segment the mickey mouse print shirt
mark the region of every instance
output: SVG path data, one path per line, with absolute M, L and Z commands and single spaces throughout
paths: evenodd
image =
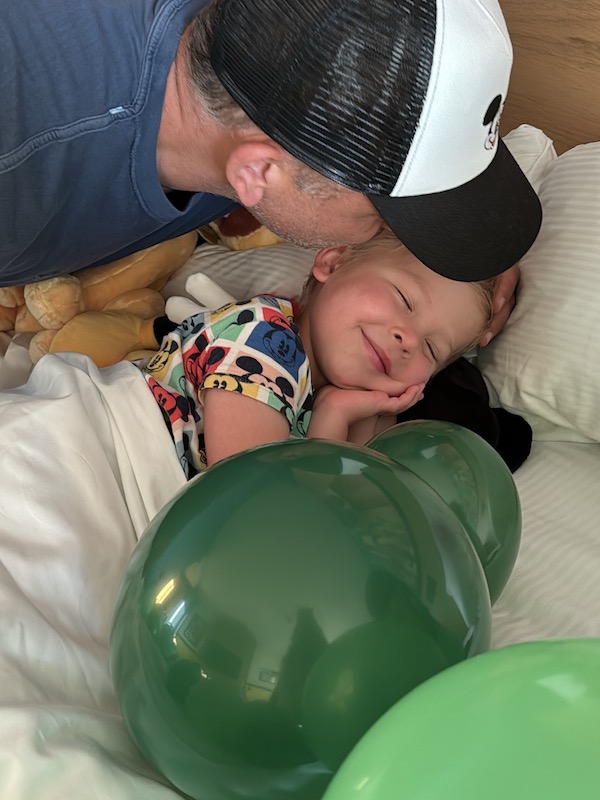
M 161 410 L 172 435 L 181 464 L 188 479 L 207 467 L 204 448 L 202 395 L 205 389 L 213 388 L 240 393 L 267 404 L 285 416 L 292 435 L 305 437 L 314 401 L 308 360 L 293 320 L 293 310 L 291 301 L 270 296 L 258 296 L 244 303 L 227 305 L 218 310 L 199 313 L 188 318 L 163 338 L 160 349 L 143 370 L 144 376 Z

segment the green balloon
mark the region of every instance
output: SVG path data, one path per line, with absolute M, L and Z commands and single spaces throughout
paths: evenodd
M 150 525 L 133 552 L 117 598 L 110 641 L 112 675 L 123 717 L 140 749 L 177 788 L 193 798 L 217 800 L 319 800 L 335 770 L 369 727 L 404 694 L 433 674 L 489 648 L 491 608 L 482 566 L 460 523 L 431 488 L 411 472 L 367 448 L 314 440 L 291 440 L 251 450 L 221 462 L 189 483 Z
M 515 564 L 521 540 L 521 509 L 519 497 L 511 472 L 494 448 L 477 434 L 457 424 L 439 421 L 417 421 L 398 424 L 380 434 L 369 442 L 368 446 L 396 461 L 416 474 L 432 487 L 456 514 L 467 532 L 480 558 L 487 579 L 492 605 L 498 599 L 508 580 Z
M 327 789 L 324 800 L 430 800 L 440 798 L 447 800 L 588 800 L 600 794 L 600 638 L 532 642 L 514 645 L 484 654 L 442 672 L 412 691 L 377 721 L 350 754 Z
M 408 614 L 405 619 L 371 621 L 344 634 L 330 644 L 311 669 L 304 688 L 301 720 L 305 737 L 311 748 L 331 768 L 338 768 L 361 735 L 389 708 L 390 686 L 402 697 L 423 681 L 446 668 L 448 661 L 446 647 L 452 647 L 451 641 L 445 642 L 443 629 L 437 636 L 431 636 L 423 619 L 417 616 L 407 597 Z

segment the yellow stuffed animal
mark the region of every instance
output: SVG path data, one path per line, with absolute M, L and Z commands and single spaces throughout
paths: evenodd
M 0 288 L 0 330 L 34 333 L 28 350 L 34 364 L 46 353 L 75 351 L 89 355 L 98 366 L 107 366 L 125 358 L 137 358 L 140 350 L 155 350 L 157 346 L 153 331 L 153 320 L 164 313 L 165 302 L 159 291 L 173 274 L 188 260 L 197 243 L 197 232 L 191 232 L 175 239 L 166 241 L 114 262 L 20 287 Z
M 46 353 L 77 352 L 87 355 L 100 367 L 109 366 L 123 359 L 137 360 L 159 349 L 154 328 L 155 318 L 165 315 L 165 302 L 159 291 L 174 273 L 188 260 L 197 244 L 198 233 L 192 232 L 108 264 L 22 286 L 0 288 L 0 331 L 33 334 L 29 346 L 30 358 L 34 364 Z M 241 207 L 199 231 L 207 241 L 220 243 L 229 250 L 243 250 L 280 244 L 283 240 L 258 222 L 246 209 Z

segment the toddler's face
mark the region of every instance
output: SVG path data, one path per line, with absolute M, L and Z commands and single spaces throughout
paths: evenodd
M 449 280 L 428 269 L 405 250 L 371 253 L 354 262 L 335 266 L 329 273 L 321 275 L 317 264 L 315 275 L 322 284 L 310 308 L 310 342 L 318 380 L 345 388 L 378 389 L 392 395 L 399 394 L 409 386 L 424 382 L 472 343 L 479 335 L 485 323 L 482 302 L 476 290 L 469 284 Z

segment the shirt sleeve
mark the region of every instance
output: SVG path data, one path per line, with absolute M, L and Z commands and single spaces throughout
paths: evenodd
M 276 299 L 264 298 L 259 302 L 254 302 L 238 307 L 224 319 L 216 320 L 211 327 L 215 337 L 207 345 L 202 357 L 202 377 L 198 384 L 200 393 L 209 388 L 213 388 L 237 392 L 257 400 L 282 413 L 291 428 L 310 390 L 310 378 L 308 360 L 296 327 L 286 314 L 286 310 Z

